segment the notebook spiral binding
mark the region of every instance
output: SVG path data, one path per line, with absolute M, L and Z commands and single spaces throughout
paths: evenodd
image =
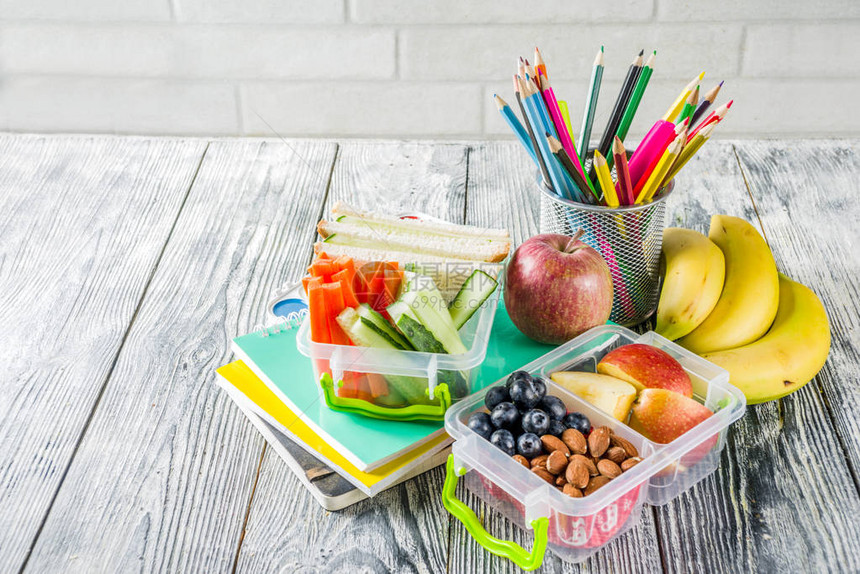
M 267 326 L 262 324 L 256 325 L 254 329 L 255 333 L 262 337 L 278 334 L 284 331 L 288 331 L 299 327 L 304 320 L 309 314 L 308 308 L 292 312 L 285 316 L 279 316 L 273 324 Z

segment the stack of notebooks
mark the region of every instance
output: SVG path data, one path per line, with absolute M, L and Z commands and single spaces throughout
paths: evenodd
M 220 385 L 321 505 L 328 510 L 339 510 L 444 463 L 452 441 L 445 432 L 443 422 L 407 422 L 380 420 L 329 410 L 322 399 L 310 359 L 299 352 L 296 343 L 296 319 L 301 315 L 290 309 L 287 328 L 267 329 L 233 339 L 233 351 L 239 359 L 218 369 Z M 483 388 L 547 352 L 550 348 L 526 338 L 513 326 L 501 302 L 498 306 L 485 361 L 478 369 L 476 388 Z M 287 315 L 276 302 L 270 309 L 276 314 Z

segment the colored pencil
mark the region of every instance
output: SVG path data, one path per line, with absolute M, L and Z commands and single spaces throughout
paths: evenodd
M 638 79 L 634 88 L 634 91 L 626 107 L 620 123 L 615 135 L 623 141 L 625 139 L 636 113 L 653 72 L 656 59 L 656 49 L 648 58 Z
M 538 139 L 538 148 L 545 161 L 553 189 L 559 196 L 571 200 L 575 199 L 575 185 L 551 153 L 546 138 L 542 135 L 548 131 L 554 134 L 554 129 L 548 117 L 543 99 L 534 86 L 519 78 L 519 87 L 528 118 Z
M 689 83 L 679 95 L 661 119 L 672 122 L 678 115 L 681 111 L 690 93 L 696 85 L 700 83 L 706 72 L 702 72 Z
M 562 100 L 558 100 L 558 103 L 560 111 L 566 127 L 570 135 L 575 147 L 576 147 L 576 143 L 573 139 L 573 135 L 569 113 L 569 109 L 566 101 Z
M 539 145 L 532 126 L 527 114 L 525 107 L 522 101 L 523 97 L 520 91 L 521 84 L 524 83 L 520 76 L 513 76 L 515 93 L 522 117 L 538 161 L 543 180 L 550 188 L 554 190 L 552 181 L 544 159 L 540 151 Z
M 593 160 L 598 181 L 600 185 L 606 205 L 613 208 L 619 206 L 619 200 L 616 194 L 615 184 L 612 180 L 611 174 L 606 160 L 598 150 L 595 150 Z
M 599 202 L 596 192 L 588 185 L 583 176 L 576 168 L 574 162 L 566 152 L 562 144 L 558 139 L 547 133 L 546 136 L 550 147 L 550 151 L 557 157 L 560 163 L 576 185 L 582 196 L 579 200 L 584 203 L 591 203 L 588 199 L 589 193 Z
M 582 177 L 584 178 L 585 174 L 580 159 L 577 154 L 572 140 L 561 115 L 558 103 L 547 76 L 541 75 L 539 80 L 543 98 L 548 110 L 551 119 L 556 129 L 556 133 L 569 157 L 574 160 L 574 164 Z
M 535 47 L 534 55 L 535 59 L 534 68 L 534 74 L 536 78 L 542 75 L 548 77 L 546 66 L 542 56 L 538 48 Z
M 597 148 L 604 157 L 607 155 L 622 118 L 622 116 L 631 98 L 643 64 L 642 57 L 642 52 L 634 58 L 630 66 L 626 77 L 619 92 L 600 142 Z
M 494 100 L 500 113 L 504 118 L 523 146 L 527 150 L 535 164 L 538 164 L 535 150 L 524 127 L 508 104 L 500 97 L 494 94 Z
M 517 72 L 519 76 L 524 77 L 526 77 L 527 73 L 525 63 L 522 57 L 519 57 L 517 68 Z
M 688 120 L 676 125 L 669 122 L 664 122 L 672 128 L 670 132 L 662 134 L 662 139 L 655 140 L 651 148 L 647 150 L 648 153 L 646 157 L 648 161 L 647 166 L 641 173 L 637 179 L 634 170 L 634 159 L 638 160 L 639 147 L 630 162 L 631 180 L 633 184 L 633 195 L 638 201 L 641 192 L 666 150 L 678 136 L 684 134 L 686 140 L 686 135 L 688 127 Z M 636 169 L 640 169 L 637 163 Z
M 675 161 L 665 178 L 661 187 L 665 187 L 676 175 L 710 137 L 712 133 L 717 126 L 719 122 L 714 122 L 699 131 L 683 149 Z
M 632 205 L 634 202 L 633 190 L 625 148 L 620 138 L 616 137 L 613 143 L 613 154 L 617 178 L 616 189 L 616 193 L 619 203 L 626 205 Z
M 730 100 L 729 102 L 718 108 L 706 117 L 688 136 L 688 140 L 695 136 L 698 132 L 709 124 L 721 121 L 725 116 L 733 104 L 733 100 Z
M 524 58 L 524 61 L 526 73 L 529 77 L 534 77 L 535 73 L 533 68 L 529 62 L 527 58 Z M 525 75 L 521 77 L 525 78 Z
M 578 153 L 581 158 L 586 157 L 588 152 L 594 118 L 601 86 L 604 67 L 604 48 L 602 45 L 595 58 L 592 70 L 589 91 L 586 101 L 580 133 Z
M 635 203 L 640 204 L 651 199 L 656 192 L 681 151 L 685 141 L 685 135 L 683 132 L 672 142 L 663 154 L 642 189 L 637 196 Z
M 695 125 L 698 120 L 703 116 L 705 111 L 713 104 L 723 84 L 723 80 L 719 84 L 706 93 L 694 112 L 691 117 L 691 125 Z
M 698 103 L 700 87 L 697 85 L 693 91 L 691 91 L 675 123 L 680 123 L 689 118 L 695 110 Z

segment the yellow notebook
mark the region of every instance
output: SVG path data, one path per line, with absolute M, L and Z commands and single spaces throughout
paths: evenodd
M 448 446 L 453 440 L 445 433 L 433 438 L 411 451 L 369 472 L 361 471 L 320 437 L 275 395 L 240 359 L 221 367 L 216 371 L 222 378 L 222 386 L 241 407 L 246 406 L 278 430 L 335 470 L 362 491 L 372 496 L 395 484 L 403 477 Z

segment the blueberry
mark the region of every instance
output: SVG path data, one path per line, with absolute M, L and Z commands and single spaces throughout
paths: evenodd
M 532 377 L 531 380 L 534 388 L 541 401 L 546 395 L 547 389 L 546 384 L 542 378 L 536 377 Z
M 502 429 L 494 431 L 489 439 L 491 443 L 510 456 L 513 456 L 516 452 L 515 441 L 513 436 L 510 431 Z
M 555 436 L 560 437 L 566 428 L 564 424 L 559 420 L 551 420 L 547 433 Z
M 565 404 L 559 397 L 548 395 L 543 398 L 539 404 L 539 408 L 547 413 L 552 420 L 561 421 L 567 412 Z
M 515 381 L 522 380 L 527 380 L 531 378 L 528 372 L 524 371 L 516 371 L 510 374 L 507 379 L 505 387 L 510 392 L 511 388 Z
M 517 449 L 517 453 L 529 459 L 533 458 L 542 454 L 542 443 L 538 435 L 533 433 L 525 433 L 518 438 L 516 443 Z
M 591 426 L 590 422 L 586 416 L 577 412 L 566 414 L 562 421 L 567 428 L 573 428 L 579 431 L 584 435 L 586 435 L 590 432 Z
M 519 423 L 520 417 L 520 413 L 516 406 L 513 403 L 505 401 L 506 402 L 499 403 L 493 410 L 490 416 L 493 425 L 498 429 L 512 429 Z
M 522 417 L 522 428 L 527 433 L 533 433 L 539 436 L 546 434 L 550 423 L 550 418 L 544 411 L 537 409 L 533 409 L 526 412 Z
M 475 412 L 469 417 L 467 425 L 469 428 L 484 438 L 488 440 L 495 429 L 494 428 L 489 414 L 484 412 Z
M 504 386 L 498 386 L 490 389 L 485 396 L 485 406 L 491 411 L 499 404 L 502 402 L 510 401 L 510 397 L 507 388 Z
M 518 408 L 525 411 L 535 407 L 542 398 L 535 387 L 533 380 L 530 378 L 521 378 L 516 380 L 512 383 L 509 391 L 511 398 Z

